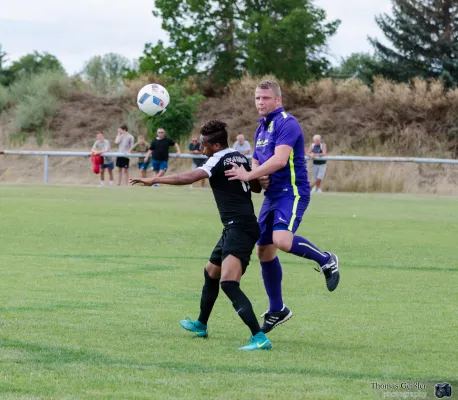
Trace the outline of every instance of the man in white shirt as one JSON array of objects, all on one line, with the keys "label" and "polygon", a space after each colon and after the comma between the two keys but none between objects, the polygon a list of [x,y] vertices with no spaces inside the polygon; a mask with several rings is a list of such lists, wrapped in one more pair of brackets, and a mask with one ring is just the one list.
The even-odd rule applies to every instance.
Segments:
[{"label": "man in white shirt", "polygon": [[250,155],[251,153],[251,146],[249,142],[245,140],[244,135],[240,133],[237,137],[237,141],[233,144],[233,149],[239,152],[244,155]]},{"label": "man in white shirt", "polygon": [[[122,124],[118,129],[118,133],[115,140],[115,144],[118,144],[118,152],[127,154],[134,144],[134,137],[128,132],[128,128],[126,124]],[[118,186],[120,186],[122,182],[123,170],[124,172],[126,185],[128,185],[129,177],[128,173],[129,163],[129,157],[117,157],[116,162],[116,167],[118,167],[119,177],[118,182]]]}]

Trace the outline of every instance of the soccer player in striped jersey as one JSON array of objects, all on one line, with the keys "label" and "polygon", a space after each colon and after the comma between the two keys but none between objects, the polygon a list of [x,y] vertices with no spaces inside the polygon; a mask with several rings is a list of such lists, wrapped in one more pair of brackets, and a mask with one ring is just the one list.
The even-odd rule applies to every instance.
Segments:
[{"label": "soccer player in striped jersey", "polygon": [[270,304],[270,309],[263,314],[264,322],[261,328],[264,333],[285,322],[292,317],[292,312],[284,305],[282,295],[282,269],[276,249],[315,261],[320,266],[317,270],[324,274],[328,291],[336,290],[340,278],[337,255],[323,251],[305,238],[295,234],[310,200],[310,185],[308,179],[305,158],[305,143],[300,123],[291,115],[286,113],[282,105],[281,89],[275,81],[263,81],[257,87],[255,93],[255,104],[261,117],[259,126],[255,135],[255,149],[253,154],[252,171],[248,171],[242,166],[234,165],[233,169],[225,172],[228,177],[242,181],[250,181],[254,179],[267,182],[264,201],[258,217],[261,233],[257,249],[258,256],[261,263],[263,280]]},{"label": "soccer player in striped jersey", "polygon": [[258,350],[271,349],[272,345],[266,335],[262,332],[249,300],[240,287],[240,281],[249,263],[252,251],[260,235],[260,230],[257,222],[251,197],[251,191],[261,192],[261,186],[258,180],[251,182],[230,181],[225,175],[225,171],[235,165],[245,165],[245,170],[251,170],[247,158],[242,154],[228,146],[228,135],[225,122],[214,120],[206,123],[201,129],[201,150],[203,154],[209,157],[205,164],[190,172],[163,177],[157,177],[149,179],[130,179],[131,184],[141,184],[145,186],[150,186],[156,183],[178,185],[188,185],[208,177],[211,186],[224,228],[221,236],[214,249],[204,270],[204,284],[201,297],[199,318],[194,321],[188,318],[179,322],[183,328],[194,333],[199,337],[207,337],[207,322],[218,295],[220,287],[230,300],[238,315],[251,331],[250,343],[239,350]]}]

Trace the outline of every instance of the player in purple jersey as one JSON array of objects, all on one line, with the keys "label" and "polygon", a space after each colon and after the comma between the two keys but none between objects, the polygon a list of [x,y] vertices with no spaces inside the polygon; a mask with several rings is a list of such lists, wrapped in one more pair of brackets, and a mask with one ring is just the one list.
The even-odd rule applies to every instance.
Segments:
[{"label": "player in purple jersey", "polygon": [[255,101],[257,109],[262,118],[255,135],[255,149],[253,154],[252,171],[248,172],[241,166],[233,165],[233,169],[226,171],[226,176],[245,182],[258,178],[266,189],[264,201],[258,217],[261,233],[257,249],[258,256],[261,263],[264,285],[269,298],[270,308],[263,314],[264,322],[261,328],[263,332],[268,332],[292,317],[292,312],[284,305],[282,297],[282,268],[276,253],[278,249],[317,262],[326,280],[326,284],[329,291],[335,290],[339,282],[338,258],[335,254],[323,251],[306,239],[295,234],[310,200],[310,185],[308,179],[305,158],[305,146],[303,133],[299,123],[294,117],[284,111],[282,104],[281,90],[277,83],[272,81],[262,81],[255,90]]}]

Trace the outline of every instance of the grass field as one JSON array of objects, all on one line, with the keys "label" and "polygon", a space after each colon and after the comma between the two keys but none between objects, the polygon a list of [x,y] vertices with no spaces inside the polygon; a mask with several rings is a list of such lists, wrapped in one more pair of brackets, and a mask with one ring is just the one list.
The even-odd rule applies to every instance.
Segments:
[{"label": "grass field", "polygon": [[[235,350],[248,342],[249,333],[222,292],[210,320],[210,339],[198,339],[178,327],[179,318],[197,316],[205,263],[222,229],[210,190],[171,188],[80,188],[29,186],[0,186],[0,313],[0,399],[351,399],[382,398],[382,391],[372,389],[372,383],[428,382],[429,397],[434,383],[457,380],[458,229],[458,198],[373,195],[326,195],[314,197],[299,231],[319,246],[338,253],[341,265],[341,284],[334,294],[326,290],[323,277],[313,271],[311,262],[283,254],[285,301],[295,314],[292,320],[269,334],[274,350],[247,354]],[[254,258],[241,284],[252,301],[256,314],[261,314],[268,306],[258,262]],[[258,210],[262,197],[254,199]]]}]

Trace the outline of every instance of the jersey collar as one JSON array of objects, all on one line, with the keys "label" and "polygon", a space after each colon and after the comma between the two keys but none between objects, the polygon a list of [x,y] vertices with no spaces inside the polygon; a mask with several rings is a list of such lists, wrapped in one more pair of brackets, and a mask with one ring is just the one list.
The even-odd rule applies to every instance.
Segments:
[{"label": "jersey collar", "polygon": [[268,126],[273,119],[276,115],[282,112],[284,112],[284,107],[281,107],[277,109],[268,114],[265,118],[263,117],[259,119],[259,123],[260,122],[264,124],[264,126]]}]

